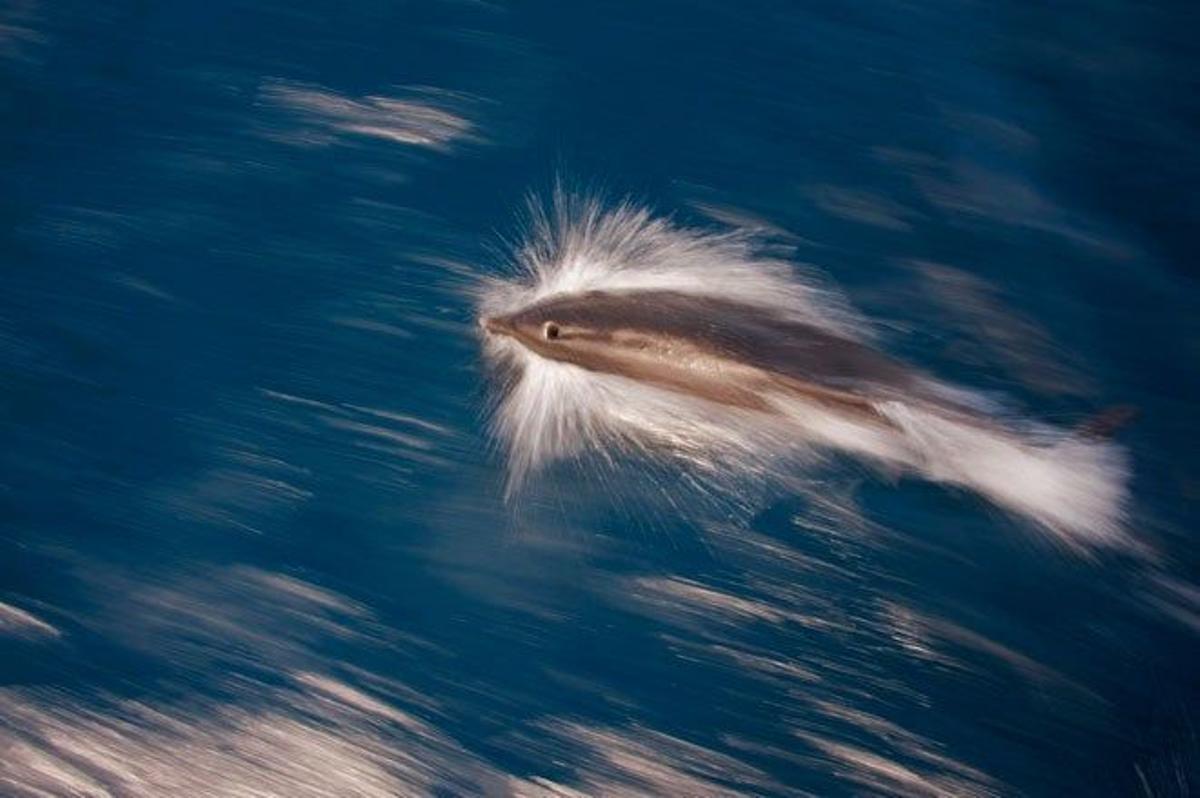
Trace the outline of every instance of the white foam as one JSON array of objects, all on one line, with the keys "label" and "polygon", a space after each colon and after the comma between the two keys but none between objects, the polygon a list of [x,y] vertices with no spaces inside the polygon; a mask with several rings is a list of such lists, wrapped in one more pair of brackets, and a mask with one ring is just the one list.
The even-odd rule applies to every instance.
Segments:
[{"label": "white foam", "polygon": [[719,296],[771,309],[782,314],[856,339],[865,336],[866,328],[834,290],[821,284],[815,274],[801,274],[796,265],[764,253],[751,235],[739,231],[716,233],[683,228],[626,201],[607,208],[599,199],[573,196],[559,189],[548,208],[531,200],[528,211],[528,235],[515,249],[515,280],[488,282],[481,301],[482,311],[493,314],[511,311],[552,295],[598,290],[619,291],[663,289],[686,293]]}]

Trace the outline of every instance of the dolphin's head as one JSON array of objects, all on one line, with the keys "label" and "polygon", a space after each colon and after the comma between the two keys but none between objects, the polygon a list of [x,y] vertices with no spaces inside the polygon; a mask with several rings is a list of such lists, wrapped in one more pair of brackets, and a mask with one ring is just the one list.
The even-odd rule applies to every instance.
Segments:
[{"label": "dolphin's head", "polygon": [[605,296],[594,293],[547,299],[512,314],[487,316],[480,319],[480,325],[487,334],[511,339],[533,353],[548,359],[585,365],[614,346],[613,331],[618,319],[614,319]]}]

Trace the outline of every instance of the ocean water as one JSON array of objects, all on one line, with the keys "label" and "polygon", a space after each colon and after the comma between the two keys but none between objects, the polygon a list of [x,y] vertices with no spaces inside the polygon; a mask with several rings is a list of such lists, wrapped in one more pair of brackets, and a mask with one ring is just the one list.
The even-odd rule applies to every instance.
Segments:
[{"label": "ocean water", "polygon": [[[0,0],[0,795],[30,795],[666,795],[1188,795],[1200,788],[1200,602],[1197,266],[1200,13],[1194,3],[700,2],[101,2]],[[1130,467],[1121,545],[1070,545],[964,489],[870,468],[844,455],[805,465],[784,488],[746,473],[698,484],[687,469],[634,458],[600,474],[586,458],[550,464],[506,498],[511,465],[488,420],[498,392],[476,322],[481,284],[512,276],[528,196],[549,198],[558,184],[614,208],[623,197],[690,232],[749,231],[763,255],[833,287],[879,348],[1028,419],[1067,428],[1114,404],[1136,405],[1140,415],[1114,436]]]}]

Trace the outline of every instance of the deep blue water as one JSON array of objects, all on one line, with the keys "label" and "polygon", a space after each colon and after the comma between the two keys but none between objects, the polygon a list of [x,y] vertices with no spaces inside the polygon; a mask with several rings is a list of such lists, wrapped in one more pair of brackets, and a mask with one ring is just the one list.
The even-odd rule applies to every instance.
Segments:
[{"label": "deep blue water", "polygon": [[[745,2],[57,2],[0,0],[0,794],[548,795],[567,786],[586,794],[1185,795],[1200,788],[1197,404],[1200,355],[1196,250],[1200,172],[1200,15],[1194,3]],[[853,518],[788,495],[703,529],[659,508],[614,507],[559,473],[536,513],[503,502],[504,463],[484,435],[487,393],[469,286],[501,269],[523,198],[564,176],[703,228],[749,222],[837,284],[881,329],[888,350],[943,376],[1009,397],[1033,417],[1071,421],[1115,402],[1138,405],[1140,418],[1119,436],[1133,463],[1131,529],[1146,553],[1068,553],[971,497],[914,480],[887,481],[844,461],[826,469],[832,495],[854,498]]]}]

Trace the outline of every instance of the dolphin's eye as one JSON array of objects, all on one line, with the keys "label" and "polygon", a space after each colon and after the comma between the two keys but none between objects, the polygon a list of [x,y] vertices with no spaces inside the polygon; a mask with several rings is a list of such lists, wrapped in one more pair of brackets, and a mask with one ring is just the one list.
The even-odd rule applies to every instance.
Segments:
[{"label": "dolphin's eye", "polygon": [[560,334],[560,329],[558,325],[552,322],[547,322],[544,326],[544,337],[548,340],[554,340],[558,338]]}]

